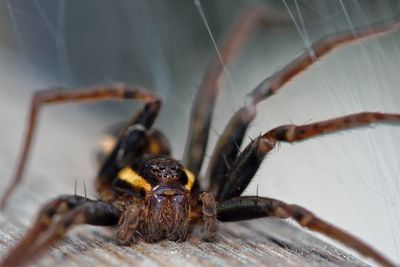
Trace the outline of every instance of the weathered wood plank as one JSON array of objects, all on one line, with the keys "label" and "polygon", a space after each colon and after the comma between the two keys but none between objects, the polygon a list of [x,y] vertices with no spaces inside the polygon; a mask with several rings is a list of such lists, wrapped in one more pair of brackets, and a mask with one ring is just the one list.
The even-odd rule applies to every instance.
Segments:
[{"label": "weathered wood plank", "polygon": [[[38,262],[36,266],[187,266],[241,266],[245,265],[266,266],[368,266],[354,257],[345,253],[331,245],[325,243],[301,229],[287,222],[271,219],[261,219],[256,221],[226,224],[221,226],[218,242],[210,243],[204,242],[198,239],[198,234],[194,233],[187,242],[179,243],[165,241],[155,244],[139,243],[130,247],[120,247],[112,238],[111,231],[92,227],[79,227],[73,231],[66,240],[54,248],[51,252]],[[18,218],[9,218],[6,213],[0,216],[0,249],[2,255],[21,237],[24,227]]]}]

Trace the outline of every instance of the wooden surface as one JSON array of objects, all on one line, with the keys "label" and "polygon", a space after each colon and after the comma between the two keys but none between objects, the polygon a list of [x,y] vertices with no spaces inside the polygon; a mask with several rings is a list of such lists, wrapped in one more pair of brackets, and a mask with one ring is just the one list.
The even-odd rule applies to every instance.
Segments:
[{"label": "wooden surface", "polygon": [[[290,222],[268,219],[237,223],[221,224],[218,239],[216,243],[206,243],[199,240],[198,233],[194,233],[188,241],[183,243],[165,242],[154,244],[140,243],[131,247],[120,247],[113,241],[111,232],[103,229],[85,226],[75,228],[64,242],[60,243],[38,262],[35,266],[120,266],[242,266],[367,266],[357,259],[322,241]],[[96,168],[93,159],[94,136],[109,122],[99,119],[95,120],[90,110],[71,105],[67,107],[52,107],[44,110],[31,159],[22,184],[15,193],[5,210],[0,213],[0,256],[4,255],[7,251],[23,234],[33,219],[40,205],[56,195],[74,193],[74,184],[77,183],[78,194],[83,194],[83,182],[87,187],[87,193],[90,198],[94,196],[92,185]],[[29,100],[29,93],[21,94],[14,92],[0,91],[0,118],[3,126],[0,141],[0,191],[2,192],[12,173],[21,140],[26,112],[26,104]]]},{"label": "wooden surface", "polygon": [[[140,243],[129,247],[123,247],[116,245],[108,231],[99,228],[89,227],[79,227],[72,232],[67,239],[56,247],[46,256],[39,261],[36,266],[177,266],[246,266],[250,265],[259,266],[367,266],[355,258],[330,245],[323,242],[289,223],[272,219],[263,219],[255,221],[221,225],[219,240],[213,244],[199,241],[196,232],[187,242],[179,243],[165,241],[155,244]],[[1,215],[0,222],[0,246],[2,255],[20,236],[24,228],[17,218],[13,218],[6,213]]]}]

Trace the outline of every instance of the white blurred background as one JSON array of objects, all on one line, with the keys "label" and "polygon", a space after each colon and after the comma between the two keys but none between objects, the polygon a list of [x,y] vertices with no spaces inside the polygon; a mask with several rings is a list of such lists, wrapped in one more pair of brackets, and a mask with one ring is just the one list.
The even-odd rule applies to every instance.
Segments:
[{"label": "white blurred background", "polygon": [[[209,24],[213,38],[218,41],[241,10],[250,5],[270,6],[293,17],[290,24],[271,29],[257,29],[245,46],[237,61],[228,70],[229,75],[219,97],[210,135],[209,155],[216,140],[231,115],[242,106],[245,95],[266,77],[272,74],[314,41],[325,35],[389,20],[400,13],[400,1],[332,1],[328,0],[300,1],[199,1],[207,21],[202,20],[199,8],[193,1],[130,1],[0,0],[0,176],[0,186],[4,188],[13,170],[22,136],[29,99],[34,90],[55,86],[76,88],[97,84],[122,82],[141,85],[157,92],[166,102],[156,125],[167,134],[174,149],[174,155],[180,160],[184,147],[191,103],[206,65],[215,48],[204,24]],[[374,246],[394,260],[400,263],[400,126],[377,125],[366,129],[349,131],[292,145],[282,144],[267,159],[246,193],[267,196],[302,205],[329,221],[353,233]],[[273,127],[289,123],[301,124],[360,111],[400,112],[400,98],[398,69],[400,58],[400,33],[392,33],[378,39],[373,39],[335,51],[289,83],[280,93],[259,105],[257,117],[248,133],[248,137],[255,137]],[[138,105],[130,103],[106,103],[101,104],[53,106],[43,109],[40,125],[24,185],[15,195],[9,211],[10,216],[18,217],[20,203],[30,203],[36,207],[50,197],[62,193],[73,193],[74,181],[78,182],[78,192],[83,193],[82,182],[88,184],[90,197],[94,192],[91,186],[96,167],[93,155],[96,139],[107,124],[129,118]],[[27,213],[35,214],[34,208]]]}]

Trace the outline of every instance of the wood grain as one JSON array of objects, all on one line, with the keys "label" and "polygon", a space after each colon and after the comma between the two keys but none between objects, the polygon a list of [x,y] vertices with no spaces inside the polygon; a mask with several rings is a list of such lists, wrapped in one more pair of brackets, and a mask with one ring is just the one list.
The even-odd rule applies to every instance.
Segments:
[{"label": "wood grain", "polygon": [[[35,266],[171,266],[245,266],[249,265],[262,266],[368,266],[354,257],[345,253],[331,245],[325,243],[299,228],[287,222],[271,219],[261,219],[256,221],[226,224],[221,226],[218,242],[208,243],[198,240],[198,233],[194,233],[187,242],[181,243],[166,241],[155,244],[139,243],[130,247],[121,247],[113,240],[111,232],[104,229],[84,226],[74,229],[66,240],[51,250],[51,252],[39,261]],[[0,247],[2,255],[20,238],[25,227],[18,219],[6,214],[0,216]]]}]

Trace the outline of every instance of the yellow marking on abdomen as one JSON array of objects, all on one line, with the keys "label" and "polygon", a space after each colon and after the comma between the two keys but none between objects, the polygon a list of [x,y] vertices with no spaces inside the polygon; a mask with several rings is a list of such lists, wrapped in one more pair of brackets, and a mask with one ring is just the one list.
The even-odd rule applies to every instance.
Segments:
[{"label": "yellow marking on abdomen", "polygon": [[152,189],[151,185],[141,176],[136,172],[130,168],[129,167],[125,167],[119,172],[117,177],[121,180],[126,182],[132,186],[137,189],[142,189],[146,191],[146,192],[150,192]]},{"label": "yellow marking on abdomen", "polygon": [[194,183],[195,179],[195,177],[191,171],[185,168],[184,171],[187,177],[188,177],[188,181],[186,185],[185,184],[185,189],[189,191],[190,191]]}]

